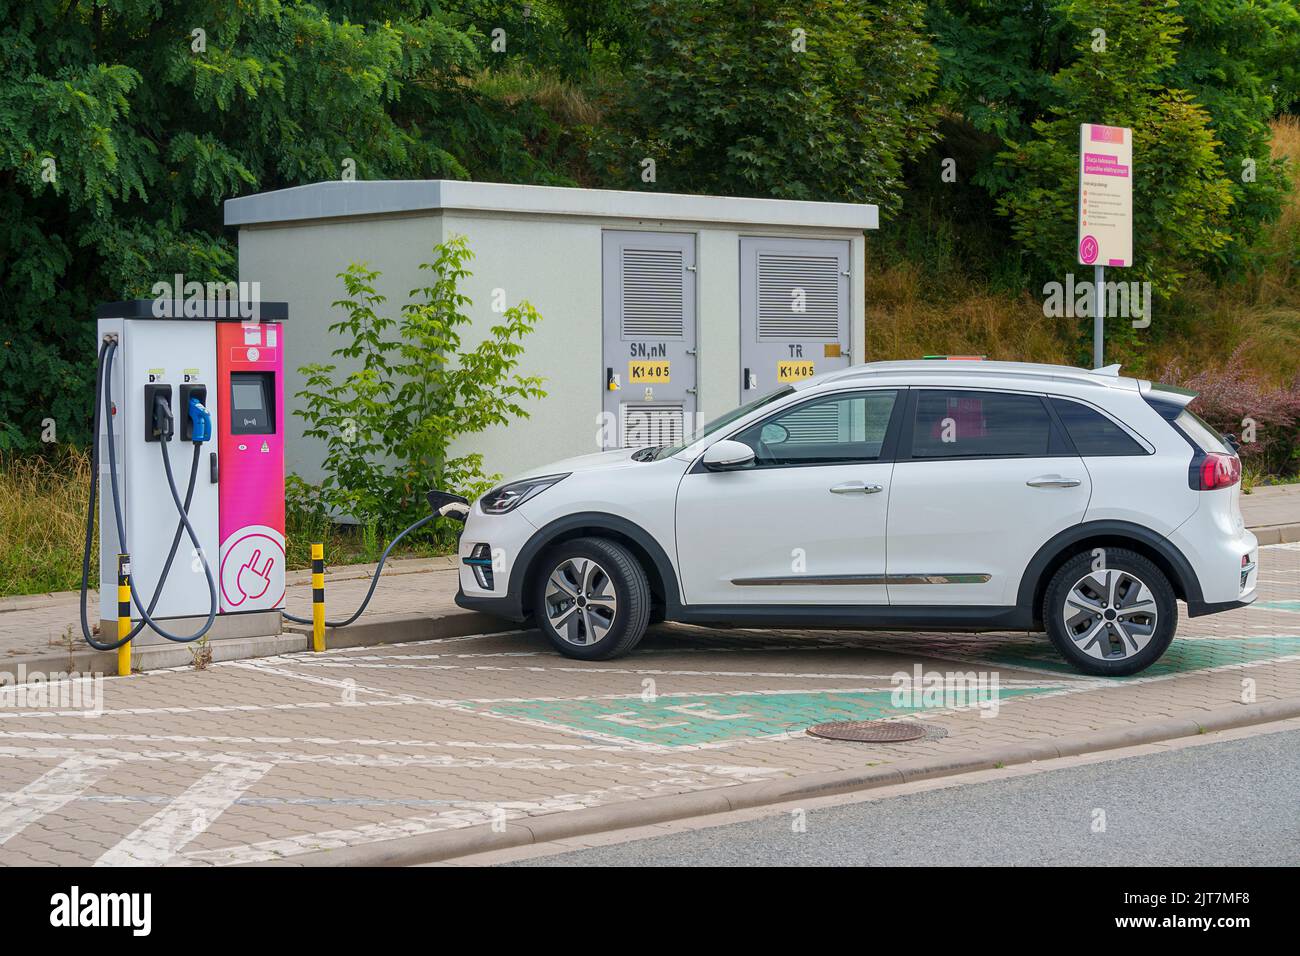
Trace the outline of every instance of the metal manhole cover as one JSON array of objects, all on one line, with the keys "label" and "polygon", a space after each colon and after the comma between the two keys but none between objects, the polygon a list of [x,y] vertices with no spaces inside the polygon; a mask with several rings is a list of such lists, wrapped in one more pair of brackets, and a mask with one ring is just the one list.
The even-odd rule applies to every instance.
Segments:
[{"label": "metal manhole cover", "polygon": [[832,740],[861,742],[902,742],[920,739],[926,736],[926,728],[918,722],[878,721],[843,721],[823,723],[808,728],[807,733],[813,736]]}]

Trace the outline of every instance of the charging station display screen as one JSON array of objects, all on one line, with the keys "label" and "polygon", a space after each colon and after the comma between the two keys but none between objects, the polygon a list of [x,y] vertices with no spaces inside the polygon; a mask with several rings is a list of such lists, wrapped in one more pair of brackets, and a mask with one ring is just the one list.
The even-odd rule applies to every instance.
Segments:
[{"label": "charging station display screen", "polygon": [[272,434],[275,430],[275,413],[272,397],[272,373],[231,373],[231,434]]}]

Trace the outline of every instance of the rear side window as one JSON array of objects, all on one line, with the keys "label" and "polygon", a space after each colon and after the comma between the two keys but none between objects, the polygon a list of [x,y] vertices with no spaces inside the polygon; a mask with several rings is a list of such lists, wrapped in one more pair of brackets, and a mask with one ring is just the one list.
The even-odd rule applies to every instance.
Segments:
[{"label": "rear side window", "polygon": [[1235,454],[1231,448],[1226,444],[1215,429],[1194,413],[1188,409],[1184,408],[1174,421],[1175,425],[1183,431],[1199,449],[1207,453]]},{"label": "rear side window", "polygon": [[1080,456],[1122,456],[1143,455],[1147,453],[1145,449],[1116,423],[1095,410],[1077,402],[1053,397],[1050,401]]},{"label": "rear side window", "polygon": [[913,459],[984,457],[1044,457],[1067,453],[1039,396],[996,392],[924,390],[918,396],[912,430],[912,455]]}]

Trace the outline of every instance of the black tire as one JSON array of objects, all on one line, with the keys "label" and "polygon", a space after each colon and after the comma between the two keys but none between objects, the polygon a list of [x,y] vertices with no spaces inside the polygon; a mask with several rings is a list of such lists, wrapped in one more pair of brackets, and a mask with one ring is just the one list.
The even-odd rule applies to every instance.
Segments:
[{"label": "black tire", "polygon": [[[533,615],[538,627],[556,649],[566,657],[583,660],[609,660],[629,653],[644,635],[651,612],[652,596],[645,572],[635,557],[620,544],[603,538],[587,537],[563,542],[547,550],[540,558],[531,586]],[[579,583],[570,572],[579,562],[594,562],[599,573],[593,573],[592,595],[604,601],[612,590],[615,606],[607,618],[605,605],[583,601],[587,614],[583,616],[581,608],[571,606],[551,582],[557,573],[568,585]],[[557,617],[564,616],[564,635],[552,623],[552,609]],[[558,602],[548,598],[548,594],[562,596]]]},{"label": "black tire", "polygon": [[[1178,614],[1176,593],[1164,573],[1146,557],[1124,548],[1106,548],[1101,568],[1093,567],[1096,559],[1091,551],[1074,556],[1057,570],[1046,588],[1041,615],[1047,632],[1059,653],[1078,671],[1096,676],[1124,676],[1140,672],[1160,658],[1169,647],[1177,627]],[[1103,583],[1107,589],[1114,580],[1119,613],[1103,590],[1095,588],[1098,611],[1092,615],[1078,603],[1067,603],[1078,584],[1091,593],[1094,583]],[[1138,603],[1135,595],[1142,584],[1150,593],[1150,601]],[[1153,604],[1154,620],[1139,609]],[[1092,571],[1101,576],[1085,581]],[[1143,639],[1147,642],[1134,651]]]}]

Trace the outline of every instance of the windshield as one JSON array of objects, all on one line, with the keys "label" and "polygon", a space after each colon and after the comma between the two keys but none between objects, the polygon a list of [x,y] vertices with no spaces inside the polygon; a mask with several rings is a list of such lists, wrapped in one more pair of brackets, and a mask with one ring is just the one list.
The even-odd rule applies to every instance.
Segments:
[{"label": "windshield", "polygon": [[721,429],[742,418],[757,409],[772,403],[794,392],[793,386],[787,385],[777,390],[737,408],[717,418],[705,425],[679,444],[664,446],[656,450],[651,460],[661,460],[679,453],[695,442]]}]

